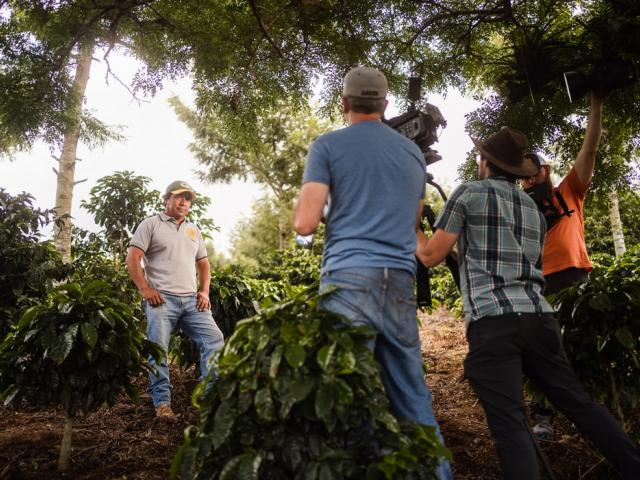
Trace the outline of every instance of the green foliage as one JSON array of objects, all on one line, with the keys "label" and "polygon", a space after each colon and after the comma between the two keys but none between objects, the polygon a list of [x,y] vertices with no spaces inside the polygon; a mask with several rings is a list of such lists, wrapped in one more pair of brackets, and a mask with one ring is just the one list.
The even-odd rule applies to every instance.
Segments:
[{"label": "green foliage", "polygon": [[102,233],[107,248],[112,254],[114,259],[124,260],[130,239],[136,227],[141,221],[152,213],[163,209],[160,200],[160,193],[155,190],[149,190],[148,185],[151,181],[149,177],[137,176],[129,171],[121,171],[98,179],[97,183],[90,191],[89,199],[81,202],[82,207],[93,215],[95,223],[104,229]]},{"label": "green foliage", "polygon": [[597,268],[593,270],[587,283],[561,291],[553,301],[558,309],[557,316],[563,328],[565,348],[572,364],[586,386],[599,400],[607,403],[622,420],[624,412],[631,412],[640,405],[640,246],[636,246],[620,257],[609,267]]},{"label": "green foliage", "polygon": [[137,289],[129,277],[126,269],[121,267],[122,263],[120,257],[114,258],[108,254],[113,251],[104,236],[74,227],[73,231],[72,254],[73,262],[67,267],[70,272],[70,280],[82,283],[89,279],[100,279],[110,284],[114,295],[119,301],[129,305],[135,318],[142,318],[144,314]]},{"label": "green foliage", "polygon": [[451,313],[457,317],[462,317],[464,313],[463,308],[462,298],[451,273],[445,265],[441,264],[429,270],[430,276],[430,286],[433,303],[433,307],[443,306],[448,309]]},{"label": "green foliage", "polygon": [[264,298],[265,291],[259,289],[256,281],[243,273],[240,269],[231,266],[223,270],[212,272],[210,287],[210,298],[212,305],[212,313],[216,321],[226,338],[232,334],[238,321],[254,315]]},{"label": "green foliage", "polygon": [[281,280],[291,285],[311,286],[319,283],[322,257],[321,249],[317,254],[314,241],[314,247],[309,249],[296,246],[285,249],[272,252],[260,267],[259,272],[259,277],[278,281]]},{"label": "green foliage", "polygon": [[233,242],[233,248],[232,255],[234,262],[249,268],[257,269],[277,250],[283,245],[287,245],[291,242],[292,230],[290,220],[292,216],[292,203],[287,204],[285,208],[278,204],[277,200],[271,195],[266,195],[253,203],[250,216],[237,222],[232,234]]},{"label": "green foliage", "polygon": [[227,341],[218,359],[218,379],[212,389],[202,395],[206,384],[201,384],[194,397],[200,409],[200,426],[189,428],[185,433],[185,441],[174,461],[172,474],[188,478],[263,478],[268,479],[431,478],[438,457],[450,455],[437,439],[433,428],[410,424],[400,424],[392,414],[380,378],[379,368],[367,345],[374,334],[369,328],[347,326],[341,317],[317,309],[317,296],[305,294],[264,310],[259,314],[238,324],[235,332]]},{"label": "green foliage", "polygon": [[329,130],[330,125],[316,117],[310,107],[303,108],[282,102],[255,118],[255,123],[250,130],[233,128],[214,111],[203,111],[200,116],[190,110],[174,97],[172,103],[179,118],[193,131],[196,141],[190,147],[197,159],[204,167],[200,177],[211,182],[229,182],[235,179],[246,180],[250,178],[267,187],[275,197],[280,205],[286,205],[292,200],[301,183],[307,149],[316,137]]},{"label": "green foliage", "polygon": [[69,417],[92,411],[104,403],[113,404],[123,388],[134,399],[138,394],[130,379],[148,368],[145,360],[150,353],[160,359],[163,354],[160,347],[146,340],[140,330],[139,320],[134,317],[128,305],[119,301],[110,285],[99,279],[84,284],[68,283],[53,289],[48,297],[41,302],[25,310],[20,320],[0,345],[0,393],[5,402],[24,400],[39,408],[61,406]]},{"label": "green foliage", "polygon": [[[595,252],[614,254],[613,239],[611,232],[609,209],[609,200],[606,194],[597,193],[586,197],[584,212],[585,238],[590,257]],[[626,188],[618,190],[620,216],[626,245],[631,246],[640,244],[640,192]]]},{"label": "green foliage", "polygon": [[[236,266],[229,266],[222,269],[212,271],[209,292],[213,317],[226,339],[232,335],[238,321],[253,316],[264,306],[269,306],[276,302],[283,300],[286,296],[295,292],[294,288],[281,281],[263,280],[253,278]],[[176,361],[179,366],[186,368],[197,364],[199,355],[193,343],[187,338],[178,332],[172,336],[169,355]]]},{"label": "green foliage", "polygon": [[39,210],[33,207],[33,197],[25,192],[14,197],[0,187],[0,340],[8,331],[10,325],[16,321],[21,308],[32,303],[45,296],[48,289],[52,288],[54,280],[63,278],[65,273],[58,255],[50,242],[42,242],[40,229],[51,222],[52,212]]},{"label": "green foliage", "polygon": [[[271,106],[290,95],[298,99],[309,93],[319,73],[324,73],[329,81],[342,75],[347,67],[364,60],[373,43],[357,37],[371,35],[378,29],[372,23],[384,10],[377,2],[289,4],[271,0],[257,4],[253,3],[158,0],[107,3],[90,0],[55,2],[40,0],[8,0],[0,3],[0,149],[28,146],[38,139],[51,143],[59,142],[66,127],[76,121],[67,115],[72,94],[70,74],[79,46],[92,44],[107,60],[114,51],[131,55],[144,63],[131,82],[131,92],[154,95],[166,79],[193,75],[200,105],[216,105],[229,121],[245,127],[251,126],[253,114],[266,106]],[[91,118],[86,125],[100,136],[103,130]]]}]

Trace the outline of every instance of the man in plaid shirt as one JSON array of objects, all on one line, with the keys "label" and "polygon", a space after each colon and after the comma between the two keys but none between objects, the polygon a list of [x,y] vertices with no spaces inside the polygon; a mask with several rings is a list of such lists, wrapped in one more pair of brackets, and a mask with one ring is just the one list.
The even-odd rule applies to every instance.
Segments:
[{"label": "man in plaid shirt", "polygon": [[528,427],[522,392],[522,374],[526,374],[538,385],[555,406],[567,416],[602,452],[620,471],[624,479],[640,478],[640,452],[609,413],[588,396],[572,369],[563,348],[558,323],[542,293],[544,280],[541,269],[541,254],[546,228],[545,220],[533,200],[515,184],[517,180],[534,174],[537,168],[525,155],[528,140],[522,132],[506,127],[482,142],[472,139],[480,152],[478,171],[481,180],[460,186],[450,197],[436,222],[436,231],[430,239],[419,235],[417,255],[426,266],[434,266],[441,262],[457,241],[469,352],[464,363],[465,372],[483,408],[498,451],[503,478],[523,480],[540,477],[533,437]]}]

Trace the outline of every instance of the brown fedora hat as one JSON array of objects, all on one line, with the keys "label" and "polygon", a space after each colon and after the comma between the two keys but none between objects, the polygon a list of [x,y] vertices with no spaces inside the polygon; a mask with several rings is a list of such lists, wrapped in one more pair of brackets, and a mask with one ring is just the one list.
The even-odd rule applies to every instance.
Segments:
[{"label": "brown fedora hat", "polygon": [[488,161],[506,172],[523,177],[528,177],[536,175],[538,171],[537,167],[531,159],[525,157],[528,142],[525,134],[518,130],[508,127],[504,127],[483,142],[475,138],[471,137],[472,141],[482,154]]}]

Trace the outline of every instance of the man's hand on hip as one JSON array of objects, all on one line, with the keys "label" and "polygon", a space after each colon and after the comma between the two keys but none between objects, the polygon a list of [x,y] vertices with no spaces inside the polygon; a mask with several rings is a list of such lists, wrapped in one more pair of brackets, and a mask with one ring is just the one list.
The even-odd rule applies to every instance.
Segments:
[{"label": "man's hand on hip", "polygon": [[162,296],[158,291],[154,289],[149,287],[144,288],[139,291],[145,301],[146,300],[151,306],[157,306],[165,302]]},{"label": "man's hand on hip", "polygon": [[199,291],[197,294],[197,299],[196,306],[199,311],[211,310],[211,305],[208,292]]}]

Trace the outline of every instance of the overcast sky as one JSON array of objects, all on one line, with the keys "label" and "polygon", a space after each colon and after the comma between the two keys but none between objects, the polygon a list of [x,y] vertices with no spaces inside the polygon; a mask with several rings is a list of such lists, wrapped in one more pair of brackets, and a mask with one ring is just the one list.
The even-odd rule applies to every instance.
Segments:
[{"label": "overcast sky", "polygon": [[[111,142],[104,147],[90,151],[81,144],[77,155],[81,160],[76,167],[76,181],[88,179],[75,187],[72,213],[76,224],[85,229],[97,230],[90,215],[80,208],[80,200],[88,198],[89,192],[99,178],[117,171],[128,170],[151,178],[151,187],[162,192],[171,181],[181,179],[188,181],[193,187],[211,198],[210,216],[221,229],[213,235],[216,251],[228,252],[235,223],[242,218],[250,216],[252,203],[263,194],[256,184],[238,182],[230,185],[218,184],[204,184],[198,180],[194,171],[199,167],[188,147],[192,139],[191,131],[179,121],[168,103],[168,98],[176,94],[187,104],[191,104],[193,98],[190,79],[166,84],[157,96],[144,103],[132,101],[130,93],[112,78],[107,86],[105,79],[106,66],[101,62],[94,61],[86,94],[86,106],[100,119],[109,125],[122,125],[126,142]],[[30,152],[17,154],[14,161],[0,160],[0,186],[15,194],[24,191],[32,194],[41,209],[54,207],[56,183],[53,167],[57,166],[46,144],[37,144]],[[456,184],[457,168],[473,144],[464,131],[464,115],[477,107],[476,103],[452,91],[445,99],[433,95],[427,100],[438,107],[449,125],[442,131],[438,143],[433,146],[444,158],[429,168],[437,180],[452,186]],[[131,58],[114,55],[110,62],[112,68],[125,82],[131,78],[137,69],[137,63]],[[392,105],[387,117],[398,113]]]}]

